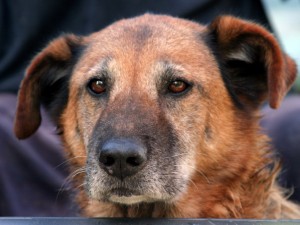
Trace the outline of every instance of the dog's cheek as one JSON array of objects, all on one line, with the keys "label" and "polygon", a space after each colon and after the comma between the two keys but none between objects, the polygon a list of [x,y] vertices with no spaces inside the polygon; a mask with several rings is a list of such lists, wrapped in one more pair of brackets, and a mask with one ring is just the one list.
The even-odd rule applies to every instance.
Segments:
[{"label": "dog's cheek", "polygon": [[90,152],[89,151],[87,161],[86,170],[87,174],[85,178],[85,188],[86,192],[91,199],[101,199],[102,197],[100,193],[98,191],[104,188],[102,187],[105,180],[103,176],[102,177],[99,171],[100,171],[98,167],[98,162],[96,161],[96,157]]},{"label": "dog's cheek", "polygon": [[181,181],[188,184],[188,182],[198,170],[197,165],[197,158],[202,157],[200,152],[201,150],[201,145],[205,138],[205,120],[206,108],[204,103],[200,101],[199,95],[195,94],[189,97],[189,99],[176,103],[171,109],[169,108],[168,118],[173,127],[174,131],[178,137],[178,142],[174,149],[178,152],[174,153],[175,157],[176,155],[177,167],[176,169]]},{"label": "dog's cheek", "polygon": [[[70,89],[69,100],[65,109],[61,117],[61,121],[62,125],[63,133],[62,137],[67,153],[73,159],[69,162],[72,164],[76,163],[75,167],[77,166],[82,168],[86,166],[87,156],[87,145],[85,139],[88,133],[88,126],[85,125],[87,119],[92,117],[88,117],[88,106],[83,101],[81,89],[75,85],[76,83],[76,77],[72,77],[70,84]],[[81,112],[87,111],[85,114]],[[86,108],[86,110],[82,109]]]},{"label": "dog's cheek", "polygon": [[83,140],[87,150],[88,152],[88,145],[91,141],[92,135],[98,120],[101,116],[101,113],[104,107],[102,101],[97,101],[93,100],[90,96],[87,96],[87,94],[82,94],[84,95],[80,98],[78,110],[78,128],[80,131],[82,135]]},{"label": "dog's cheek", "polygon": [[92,199],[107,201],[108,199],[106,195],[107,189],[108,189],[114,185],[116,185],[116,180],[113,179],[113,180],[108,177],[106,173],[100,168],[99,161],[99,153],[97,148],[99,140],[93,135],[91,135],[89,141],[88,145],[86,147],[87,160],[86,161],[86,175],[84,180],[85,186],[85,191],[91,200]]},{"label": "dog's cheek", "polygon": [[81,138],[85,153],[87,156],[86,163],[86,167],[85,188],[87,194],[93,199],[99,199],[103,198],[102,193],[99,192],[99,190],[104,190],[104,186],[103,186],[106,182],[106,178],[105,174],[101,173],[99,165],[97,150],[98,142],[98,138],[93,135],[93,131],[97,128],[94,127],[98,124],[97,122],[101,116],[104,106],[104,102],[100,100],[96,101],[97,100],[91,98],[86,92],[82,92],[78,102],[77,117],[78,124],[77,129],[78,133]]},{"label": "dog's cheek", "polygon": [[149,162],[143,173],[143,177],[141,177],[145,186],[145,191],[149,193],[158,199],[165,200],[172,200],[176,196],[182,192],[186,184],[185,178],[182,175],[180,157],[181,157],[178,136],[168,135],[175,132],[171,127],[168,134],[158,134],[166,140],[160,140],[160,142],[152,146],[153,148],[149,160]]}]

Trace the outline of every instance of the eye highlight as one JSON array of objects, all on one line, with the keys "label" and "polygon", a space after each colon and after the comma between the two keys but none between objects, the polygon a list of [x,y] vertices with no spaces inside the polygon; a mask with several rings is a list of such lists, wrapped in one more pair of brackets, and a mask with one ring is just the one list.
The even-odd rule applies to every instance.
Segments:
[{"label": "eye highlight", "polygon": [[97,78],[93,78],[95,79],[90,80],[87,86],[90,92],[92,92],[94,94],[99,95],[106,92],[106,84],[105,80]]},{"label": "eye highlight", "polygon": [[168,87],[168,91],[173,94],[178,94],[183,93],[191,86],[188,83],[182,80],[175,80],[171,82]]}]

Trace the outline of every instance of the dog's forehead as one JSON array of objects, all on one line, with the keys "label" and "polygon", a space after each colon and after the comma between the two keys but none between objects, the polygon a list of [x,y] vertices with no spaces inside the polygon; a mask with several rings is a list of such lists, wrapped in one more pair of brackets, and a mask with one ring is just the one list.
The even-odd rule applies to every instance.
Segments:
[{"label": "dog's forehead", "polygon": [[161,37],[169,38],[181,36],[183,37],[187,37],[191,35],[196,34],[205,30],[205,26],[194,22],[178,18],[171,17],[163,15],[157,15],[145,14],[145,15],[138,17],[127,19],[120,20],[116,22],[104,29],[91,35],[94,40],[106,41],[111,42],[111,38],[120,37],[114,41],[125,40],[137,42],[143,41],[151,37],[156,38],[158,37],[163,38]]},{"label": "dog's forehead", "polygon": [[81,74],[86,74],[86,77],[93,76],[93,72],[95,72],[104,65],[108,65],[117,72],[124,74],[145,74],[156,69],[161,70],[166,67],[161,65],[173,65],[177,68],[189,69],[186,67],[201,67],[199,64],[203,63],[202,68],[206,68],[207,60],[211,61],[212,57],[208,47],[202,37],[205,35],[206,27],[190,21],[166,16],[160,16],[147,14],[142,16],[131,19],[122,20],[117,22],[106,28],[87,37],[88,45],[85,52],[79,63],[78,69],[82,71]]}]

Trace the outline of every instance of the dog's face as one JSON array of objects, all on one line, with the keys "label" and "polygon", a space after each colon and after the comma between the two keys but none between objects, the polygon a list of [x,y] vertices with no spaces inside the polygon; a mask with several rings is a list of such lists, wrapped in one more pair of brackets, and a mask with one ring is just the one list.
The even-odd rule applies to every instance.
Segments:
[{"label": "dog's face", "polygon": [[[152,24],[126,21],[120,22],[105,30],[89,37],[89,43],[82,54],[71,78],[70,92],[74,94],[75,99],[66,108],[63,128],[69,130],[77,130],[77,134],[82,138],[84,151],[87,156],[86,171],[86,189],[92,198],[128,204],[153,201],[169,201],[180,195],[183,191],[196,168],[196,154],[200,154],[205,149],[198,149],[208,137],[209,127],[205,127],[208,119],[208,109],[216,103],[208,101],[206,90],[213,89],[215,85],[221,86],[222,81],[217,69],[217,65],[204,41],[197,37],[203,28],[198,26],[194,30],[190,27],[172,28],[163,24]],[[78,125],[66,128],[73,120],[67,115],[71,112],[76,114]],[[226,92],[224,87],[218,93],[226,98]],[[66,137],[66,141],[74,140],[74,136]],[[71,150],[78,151],[76,147]]]},{"label": "dog's face", "polygon": [[[39,102],[43,103],[62,130],[64,143],[77,166],[85,170],[85,189],[92,199],[125,204],[162,201],[171,202],[181,197],[195,182],[200,180],[204,183],[227,179],[245,170],[248,152],[239,153],[236,144],[250,124],[260,104],[269,96],[270,104],[277,108],[281,98],[289,88],[295,76],[295,67],[292,61],[281,53],[273,37],[259,26],[229,17],[221,17],[207,27],[190,22],[165,16],[146,15],[134,19],[120,21],[99,32],[80,38],[71,35],[57,39],[38,55],[29,68],[20,92],[19,107],[16,122],[16,133],[21,139],[29,135],[39,126]],[[25,120],[30,117],[34,118],[29,125]],[[228,165],[229,158],[233,162]]]}]

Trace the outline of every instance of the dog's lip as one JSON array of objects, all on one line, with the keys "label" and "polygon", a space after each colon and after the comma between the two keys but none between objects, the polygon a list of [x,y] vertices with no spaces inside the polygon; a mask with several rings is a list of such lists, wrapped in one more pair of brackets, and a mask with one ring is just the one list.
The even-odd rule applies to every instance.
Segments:
[{"label": "dog's lip", "polygon": [[113,195],[125,197],[129,197],[134,195],[138,195],[142,194],[138,192],[138,191],[126,188],[114,188],[109,191],[109,195]]}]

